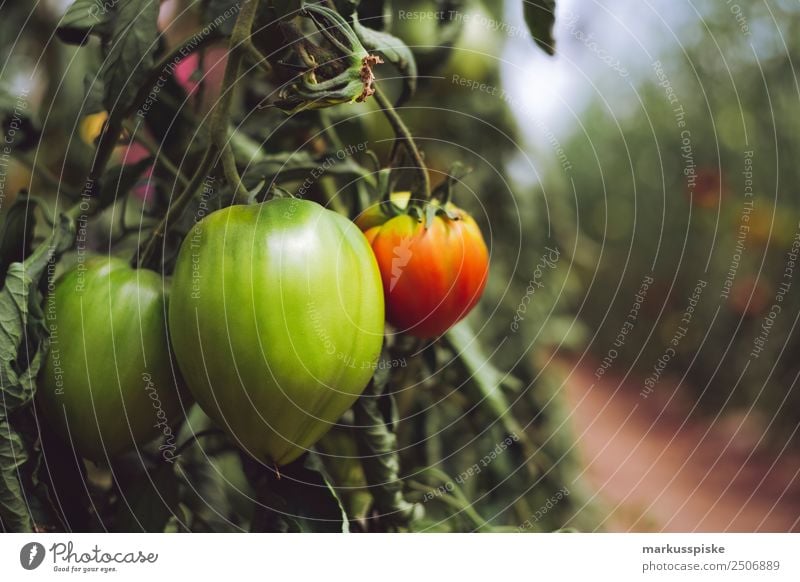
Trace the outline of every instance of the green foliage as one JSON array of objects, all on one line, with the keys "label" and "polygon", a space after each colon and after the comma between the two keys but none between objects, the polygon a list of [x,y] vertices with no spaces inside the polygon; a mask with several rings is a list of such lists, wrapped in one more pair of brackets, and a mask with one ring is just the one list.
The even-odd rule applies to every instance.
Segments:
[{"label": "green foliage", "polygon": [[160,4],[158,0],[127,0],[116,5],[109,43],[109,48],[102,66],[100,73],[105,85],[104,105],[109,112],[118,109],[127,110],[132,104],[138,88],[147,79],[154,62],[154,56],[158,47],[159,32],[157,28],[157,21]]},{"label": "green foliage", "polygon": [[48,265],[73,244],[75,234],[74,225],[66,216],[60,216],[50,236],[24,261],[11,263],[6,274],[0,296],[0,391],[3,405],[0,410],[0,518],[6,529],[13,531],[32,531],[31,502],[22,485],[34,479],[33,474],[39,466],[35,443],[27,442],[16,425],[15,416],[29,406],[35,393],[36,378],[48,348],[49,336],[42,305],[43,297],[38,287]]},{"label": "green foliage", "polygon": [[[95,0],[76,0],[68,8],[56,30],[59,40],[69,44],[82,45],[88,42],[90,35],[96,35],[102,38],[107,38],[112,30],[109,24],[113,21],[113,12]],[[127,2],[135,5],[135,2]]]},{"label": "green foliage", "polygon": [[32,227],[35,223],[34,212],[37,204],[29,198],[23,196],[14,201],[7,211],[0,233],[0,281],[4,281],[7,271],[12,263],[21,262],[30,254],[34,231]]}]

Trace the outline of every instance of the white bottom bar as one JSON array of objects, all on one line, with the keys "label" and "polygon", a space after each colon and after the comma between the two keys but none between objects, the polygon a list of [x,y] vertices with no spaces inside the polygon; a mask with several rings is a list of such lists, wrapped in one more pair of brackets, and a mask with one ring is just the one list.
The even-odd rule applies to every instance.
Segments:
[{"label": "white bottom bar", "polygon": [[[124,581],[161,580],[202,574],[197,580],[228,580],[257,579],[391,582],[428,581],[436,578],[486,582],[513,580],[731,580],[800,581],[800,537],[796,534],[390,534],[379,535],[267,534],[37,534],[0,534],[0,570],[3,580],[90,579]],[[32,541],[42,545],[32,550]]]}]

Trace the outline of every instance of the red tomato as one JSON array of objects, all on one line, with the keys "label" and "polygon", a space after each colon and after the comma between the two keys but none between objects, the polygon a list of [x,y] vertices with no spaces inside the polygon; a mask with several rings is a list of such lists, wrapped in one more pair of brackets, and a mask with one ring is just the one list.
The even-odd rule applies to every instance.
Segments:
[{"label": "red tomato", "polygon": [[375,253],[381,274],[386,301],[387,320],[400,331],[422,338],[439,336],[468,314],[481,297],[488,275],[489,254],[480,230],[472,216],[449,203],[446,208],[455,218],[451,218],[442,211],[438,212],[427,229],[424,220],[407,214],[398,215],[377,226],[367,229],[365,233]]}]

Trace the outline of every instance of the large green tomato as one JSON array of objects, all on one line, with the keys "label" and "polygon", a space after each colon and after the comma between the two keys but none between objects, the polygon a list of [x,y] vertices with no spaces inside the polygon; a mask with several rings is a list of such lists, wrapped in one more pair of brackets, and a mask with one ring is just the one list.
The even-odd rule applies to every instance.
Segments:
[{"label": "large green tomato", "polygon": [[363,391],[372,375],[383,343],[384,305],[381,280],[376,261],[364,235],[347,219],[312,202],[296,199],[279,199],[256,205],[231,207],[215,212],[198,223],[182,244],[174,274],[169,324],[174,351],[187,385],[204,411],[256,459],[280,465],[293,461],[327,432]]},{"label": "large green tomato", "polygon": [[181,415],[182,408],[170,360],[166,321],[167,301],[162,279],[153,271],[133,270],[121,259],[96,257],[69,272],[58,280],[45,305],[46,322],[51,336],[50,350],[39,382],[37,396],[47,420],[83,456],[96,461],[109,458],[161,435],[174,444],[171,426]]}]

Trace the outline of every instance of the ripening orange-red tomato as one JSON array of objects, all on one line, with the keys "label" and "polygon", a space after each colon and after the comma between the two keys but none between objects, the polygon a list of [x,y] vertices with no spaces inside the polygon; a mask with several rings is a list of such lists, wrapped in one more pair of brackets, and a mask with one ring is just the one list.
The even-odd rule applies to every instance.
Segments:
[{"label": "ripening orange-red tomato", "polygon": [[489,253],[479,227],[469,214],[452,204],[439,209],[428,226],[425,219],[404,213],[387,219],[381,224],[373,225],[366,229],[365,234],[371,245],[380,269],[385,295],[387,320],[400,331],[418,337],[427,338],[441,335],[470,312],[481,297],[488,277]]}]

